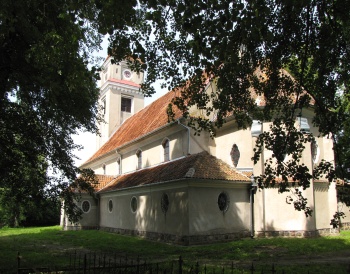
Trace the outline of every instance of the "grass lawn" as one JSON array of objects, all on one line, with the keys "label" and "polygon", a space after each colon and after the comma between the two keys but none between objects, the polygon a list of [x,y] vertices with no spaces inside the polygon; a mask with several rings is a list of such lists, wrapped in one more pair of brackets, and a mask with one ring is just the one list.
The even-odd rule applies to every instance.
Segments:
[{"label": "grass lawn", "polygon": [[122,258],[135,259],[139,256],[142,260],[157,262],[175,260],[181,255],[185,264],[190,265],[198,261],[201,265],[214,266],[235,264],[235,268],[240,269],[238,273],[242,273],[242,269],[246,269],[253,263],[257,267],[270,266],[274,264],[277,269],[282,269],[287,273],[327,273],[348,273],[350,262],[350,231],[342,231],[339,236],[312,238],[307,239],[295,238],[245,239],[224,243],[185,247],[153,242],[139,238],[92,230],[88,231],[62,231],[60,227],[20,228],[15,229],[5,228],[0,229],[0,273],[14,273],[17,268],[17,252],[22,258],[21,265],[26,267],[53,266],[66,265],[70,255],[74,252],[85,253],[95,252],[99,254],[110,254]]}]

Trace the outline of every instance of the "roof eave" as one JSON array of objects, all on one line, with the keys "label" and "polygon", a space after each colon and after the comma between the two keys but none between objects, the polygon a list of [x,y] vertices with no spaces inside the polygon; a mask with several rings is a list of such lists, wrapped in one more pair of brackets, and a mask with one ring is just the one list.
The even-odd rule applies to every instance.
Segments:
[{"label": "roof eave", "polygon": [[[214,187],[219,187],[218,183],[225,184],[225,185],[229,184],[233,188],[240,188],[241,185],[251,186],[251,182],[249,181],[237,180],[215,179],[202,178],[188,177],[184,177],[180,178],[171,180],[152,183],[144,185],[140,185],[128,187],[120,188],[109,190],[104,191],[105,187],[96,192],[98,194],[112,193],[113,192],[128,190],[137,189],[144,187],[163,185],[176,182],[183,182],[188,186],[203,186],[203,183],[208,183],[212,184],[214,183],[216,184],[212,186]],[[181,185],[177,184],[175,188],[178,188],[184,185]],[[196,182],[201,180],[201,183]]]}]

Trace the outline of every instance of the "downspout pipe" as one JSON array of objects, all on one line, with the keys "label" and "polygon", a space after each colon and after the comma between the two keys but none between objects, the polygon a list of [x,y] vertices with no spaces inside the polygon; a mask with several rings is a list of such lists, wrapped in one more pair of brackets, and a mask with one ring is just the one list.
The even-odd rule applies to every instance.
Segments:
[{"label": "downspout pipe", "polygon": [[250,191],[250,237],[253,239],[255,235],[255,230],[254,213],[254,195],[256,191],[257,187],[256,182],[255,184],[255,179],[253,175],[251,175],[250,180],[251,178],[251,183],[249,193]]},{"label": "downspout pipe", "polygon": [[187,137],[188,141],[187,139],[188,145],[188,149],[187,154],[189,155],[191,154],[190,143],[190,127],[189,127],[185,125],[180,122],[180,119],[176,120],[178,121],[178,124],[182,126],[186,129],[187,129],[188,137],[187,135],[188,139]]}]

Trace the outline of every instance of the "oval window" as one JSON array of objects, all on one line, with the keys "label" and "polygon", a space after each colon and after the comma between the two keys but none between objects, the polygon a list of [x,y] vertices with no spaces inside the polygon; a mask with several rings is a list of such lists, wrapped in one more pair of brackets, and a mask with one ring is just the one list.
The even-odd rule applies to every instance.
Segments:
[{"label": "oval window", "polygon": [[90,202],[86,200],[82,202],[82,211],[85,213],[89,212],[90,208]]},{"label": "oval window", "polygon": [[228,210],[230,202],[228,194],[225,192],[221,192],[218,197],[218,204],[219,210],[223,212],[224,213]]},{"label": "oval window", "polygon": [[108,208],[109,212],[112,212],[113,208],[113,201],[111,200],[109,200],[108,204]]},{"label": "oval window", "polygon": [[168,211],[169,205],[169,198],[167,194],[165,193],[164,193],[161,198],[161,208],[164,214]]},{"label": "oval window", "polygon": [[132,197],[131,202],[131,209],[134,214],[137,210],[138,205],[137,203],[137,199],[134,195],[134,197]]},{"label": "oval window", "polygon": [[240,157],[240,152],[238,147],[235,143],[232,147],[231,151],[230,153],[232,162],[235,168],[236,167],[237,167]]}]

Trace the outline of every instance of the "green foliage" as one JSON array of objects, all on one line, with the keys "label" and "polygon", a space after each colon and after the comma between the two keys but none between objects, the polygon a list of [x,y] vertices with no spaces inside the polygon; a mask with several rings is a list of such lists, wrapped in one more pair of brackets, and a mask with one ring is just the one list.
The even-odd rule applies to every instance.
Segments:
[{"label": "green foliage", "polygon": [[[142,87],[146,95],[153,94],[151,83],[159,79],[169,90],[177,89],[179,95],[171,102],[181,109],[185,117],[189,117],[189,124],[198,133],[202,130],[208,130],[215,135],[215,128],[222,126],[228,116],[232,116],[240,127],[247,128],[253,120],[273,121],[272,133],[265,133],[258,138],[258,148],[254,156],[254,162],[258,160],[263,146],[273,151],[273,159],[265,159],[265,175],[258,177],[260,185],[267,186],[276,181],[292,179],[292,185],[298,184],[304,189],[308,187],[313,177],[313,171],[300,164],[301,155],[308,143],[312,141],[312,135],[299,132],[296,121],[306,109],[312,109],[315,114],[313,122],[322,136],[329,135],[335,143],[335,151],[341,153],[336,137],[342,130],[344,123],[349,120],[348,111],[341,111],[340,90],[345,98],[349,97],[350,61],[349,45],[350,41],[349,23],[350,5],[349,0],[343,1],[222,1],[218,0],[204,1],[163,0],[144,1],[140,0],[129,29],[116,29],[110,33],[110,53],[117,61],[132,56],[131,65],[135,70],[143,70],[141,64],[147,67],[147,79]],[[334,172],[328,167],[334,163],[317,166],[317,176],[325,176],[331,181],[334,177]],[[191,109],[194,106],[204,111],[208,117],[191,116]],[[218,87],[209,94],[203,91],[214,82]],[[281,191],[289,190],[286,183],[281,185]],[[287,163],[283,163],[284,155],[289,155]],[[260,107],[259,102],[263,102],[264,108]],[[339,155],[338,160],[346,158]],[[215,117],[213,124],[210,117]]]},{"label": "green foliage", "polygon": [[[89,56],[93,50],[98,49],[101,41],[101,35],[97,33],[96,21],[98,14],[96,6],[93,2],[88,5],[80,1],[45,1],[41,0],[33,1],[5,0],[0,2],[0,144],[0,181],[2,208],[8,212],[14,211],[15,220],[8,223],[15,226],[24,211],[16,212],[28,207],[32,199],[42,199],[35,192],[52,191],[52,194],[57,194],[76,178],[79,171],[74,165],[74,158],[72,151],[77,148],[70,136],[80,130],[97,131],[96,127],[98,90],[95,83],[98,78],[96,66],[87,66],[92,60]],[[46,176],[47,165],[51,166],[56,177],[58,173],[67,180],[59,180],[57,185],[50,187],[55,182]]]}]

